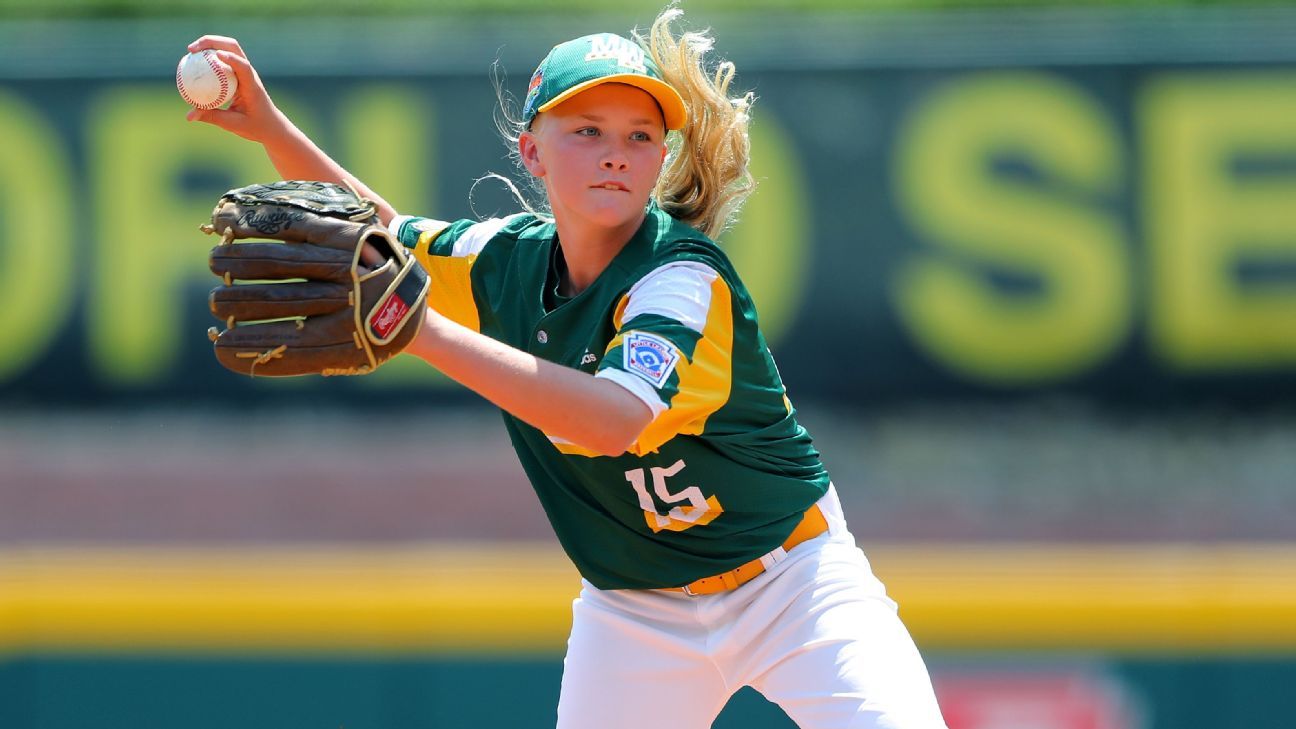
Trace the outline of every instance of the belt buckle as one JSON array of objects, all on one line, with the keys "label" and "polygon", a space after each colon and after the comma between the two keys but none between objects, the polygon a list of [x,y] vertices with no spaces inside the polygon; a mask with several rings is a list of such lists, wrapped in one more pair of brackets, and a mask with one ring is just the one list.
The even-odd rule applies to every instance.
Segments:
[{"label": "belt buckle", "polygon": [[690,583],[689,585],[685,585],[680,588],[684,594],[690,597],[698,597],[699,595],[693,592]]}]

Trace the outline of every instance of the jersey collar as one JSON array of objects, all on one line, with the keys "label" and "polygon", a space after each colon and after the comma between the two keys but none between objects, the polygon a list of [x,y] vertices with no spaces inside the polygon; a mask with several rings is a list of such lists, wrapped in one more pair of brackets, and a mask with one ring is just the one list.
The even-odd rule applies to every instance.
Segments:
[{"label": "jersey collar", "polygon": [[556,291],[559,273],[559,243],[556,226],[551,225],[551,245],[545,282],[544,300],[546,305],[552,303],[554,309],[571,299],[583,297],[586,293],[603,285],[610,280],[619,282],[631,275],[652,258],[658,241],[672,225],[673,219],[658,207],[655,202],[649,201],[645,216],[638,230],[609,263],[607,267],[585,291],[575,297],[558,297]]}]

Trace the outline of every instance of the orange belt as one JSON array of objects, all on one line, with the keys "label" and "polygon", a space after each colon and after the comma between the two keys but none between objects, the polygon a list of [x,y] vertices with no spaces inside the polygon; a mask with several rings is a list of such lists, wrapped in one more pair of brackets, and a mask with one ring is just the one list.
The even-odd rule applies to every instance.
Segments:
[{"label": "orange belt", "polygon": [[[772,556],[774,552],[753,560],[725,573],[700,579],[682,587],[665,588],[670,591],[683,592],[692,596],[715,594],[734,589],[748,582],[764,572],[766,568],[764,561],[766,557]],[[822,534],[828,530],[828,524],[817,503],[806,511],[801,521],[779,549],[786,552],[806,541]]]}]

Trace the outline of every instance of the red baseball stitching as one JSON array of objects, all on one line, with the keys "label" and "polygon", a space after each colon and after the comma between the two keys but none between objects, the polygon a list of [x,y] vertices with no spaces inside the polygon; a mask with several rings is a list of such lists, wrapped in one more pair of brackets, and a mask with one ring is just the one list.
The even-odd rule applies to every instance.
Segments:
[{"label": "red baseball stitching", "polygon": [[182,72],[186,59],[183,57],[177,66],[176,75],[176,83],[181,95],[184,100],[192,106],[196,106],[189,95],[183,81]]},{"label": "red baseball stitching", "polygon": [[200,105],[191,98],[183,82],[182,75],[184,60],[178,65],[176,75],[177,85],[183,99],[192,106],[202,109],[210,109],[218,107],[226,101],[229,86],[228,77],[218,65],[215,54],[208,50],[200,52],[220,82],[220,91],[216,100],[209,105]]},{"label": "red baseball stitching", "polygon": [[228,77],[221,69],[217,63],[216,54],[213,52],[204,51],[204,56],[212,70],[217,76],[220,82],[220,92],[213,106],[218,106],[226,101],[226,97],[228,90]]}]

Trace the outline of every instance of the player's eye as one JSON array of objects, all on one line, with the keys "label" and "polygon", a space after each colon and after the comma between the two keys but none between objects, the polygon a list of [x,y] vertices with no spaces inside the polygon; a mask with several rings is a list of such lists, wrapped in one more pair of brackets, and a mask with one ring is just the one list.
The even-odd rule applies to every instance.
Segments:
[{"label": "player's eye", "polygon": [[575,131],[577,135],[593,137],[599,135],[599,129],[592,127],[583,127]]},{"label": "player's eye", "polygon": [[632,133],[631,138],[636,141],[652,141],[651,136],[648,132],[640,131]]}]

